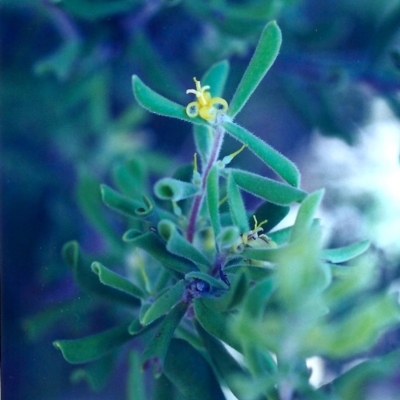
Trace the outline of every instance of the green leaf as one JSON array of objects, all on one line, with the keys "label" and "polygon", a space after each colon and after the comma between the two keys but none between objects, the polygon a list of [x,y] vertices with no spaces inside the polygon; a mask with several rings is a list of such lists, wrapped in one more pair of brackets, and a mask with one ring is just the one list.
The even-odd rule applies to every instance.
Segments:
[{"label": "green leaf", "polygon": [[[378,384],[387,384],[388,379],[392,379],[398,372],[400,368],[400,349],[397,349],[380,357],[373,358],[362,362],[340,375],[330,383],[319,388],[317,392],[323,392],[327,390],[331,393],[335,393],[340,399],[365,400],[365,388],[371,385],[371,387],[383,387]],[[391,393],[390,388],[388,392]]]},{"label": "green leaf", "polygon": [[67,320],[78,314],[86,314],[90,313],[93,307],[93,298],[89,295],[83,295],[72,299],[59,302],[43,309],[31,316],[22,320],[22,327],[29,341],[35,342],[41,339],[46,332],[50,332],[61,320]]},{"label": "green leaf", "polygon": [[213,142],[213,135],[212,131],[211,126],[198,125],[194,125],[193,129],[196,148],[197,151],[200,155],[202,163],[202,166],[206,165],[208,159],[210,154]]},{"label": "green leaf", "polygon": [[102,184],[100,187],[101,191],[102,199],[105,205],[114,210],[128,217],[139,218],[135,211],[143,205],[139,201],[131,199],[118,193],[106,185]]},{"label": "green leaf", "polygon": [[199,191],[199,187],[191,183],[186,182],[171,178],[165,178],[158,180],[154,187],[154,191],[157,197],[163,200],[170,200],[175,202],[177,201],[195,196]]},{"label": "green leaf", "polygon": [[102,390],[108,382],[111,375],[114,369],[116,362],[116,358],[114,354],[109,354],[105,356],[88,364],[85,368],[81,368],[74,370],[71,376],[71,381],[74,383],[78,383],[85,380],[93,391],[98,392]]},{"label": "green leaf", "polygon": [[247,232],[250,230],[248,222],[247,215],[244,203],[238,187],[231,173],[229,172],[227,182],[227,194],[229,205],[230,212],[232,219],[233,223],[238,227],[241,233]]},{"label": "green leaf", "polygon": [[129,334],[128,329],[129,324],[125,323],[121,325],[97,334],[74,340],[58,340],[52,343],[56,348],[60,349],[65,360],[73,364],[77,364],[84,363],[98,359],[117,349],[127,342],[132,339],[132,335]]},{"label": "green leaf", "polygon": [[228,286],[224,283],[208,274],[201,272],[191,272],[185,275],[185,280],[195,279],[199,279],[203,281],[207,282],[212,286],[219,289],[224,289],[224,290],[228,289]]},{"label": "green leaf", "polygon": [[236,338],[231,335],[228,327],[230,326],[232,318],[230,314],[217,312],[206,306],[201,298],[195,298],[193,302],[195,314],[199,322],[204,329],[211,334],[224,342],[235,349],[240,352],[241,351],[241,347]]},{"label": "green leaf", "polygon": [[400,316],[400,308],[396,296],[384,294],[371,297],[356,307],[340,321],[322,326],[317,326],[308,333],[305,345],[309,352],[316,352],[334,358],[343,358],[353,356],[370,348],[377,341],[379,337],[385,330],[398,324]]},{"label": "green leaf", "polygon": [[64,42],[61,46],[59,46],[55,52],[35,63],[34,68],[35,74],[42,75],[48,73],[54,73],[57,78],[61,81],[68,79],[72,72],[76,62],[81,53],[82,49],[81,43],[77,40],[69,40]]},{"label": "green leaf", "polygon": [[223,93],[228,76],[230,67],[229,62],[230,61],[224,60],[213,64],[204,75],[201,81],[203,86],[211,86],[209,90],[212,97],[221,97]]},{"label": "green leaf", "polygon": [[128,384],[128,400],[146,400],[145,379],[141,366],[140,361],[140,355],[134,350],[129,353],[129,361]]},{"label": "green leaf", "polygon": [[[264,232],[268,232],[274,228],[277,225],[286,217],[290,210],[290,206],[283,206],[268,202],[263,202],[257,209],[254,214],[259,222],[267,220],[267,223],[263,224],[262,229],[263,227]],[[277,242],[276,240],[273,241]]]},{"label": "green leaf", "polygon": [[149,324],[157,319],[169,311],[176,304],[181,300],[184,293],[185,287],[185,281],[180,279],[175,285],[171,287],[153,302],[141,318],[140,322],[145,325]]},{"label": "green leaf", "polygon": [[367,251],[370,245],[370,240],[363,240],[344,247],[332,249],[326,249],[322,250],[321,258],[329,262],[336,263],[340,263],[348,261],[362,254]]},{"label": "green leaf", "polygon": [[293,224],[290,240],[292,242],[299,238],[303,235],[311,228],[314,217],[317,210],[322,200],[324,193],[323,189],[315,192],[309,195],[303,200],[299,209],[297,215],[294,225]]},{"label": "green leaf", "polygon": [[211,169],[207,177],[206,190],[207,203],[211,222],[213,229],[215,238],[220,232],[221,227],[219,212],[219,177],[218,168],[215,164]]},{"label": "green leaf", "polygon": [[195,327],[200,336],[200,337],[207,352],[218,372],[231,390],[233,394],[240,398],[241,398],[242,392],[238,386],[238,376],[240,376],[244,379],[251,379],[251,377],[231,355],[222,344],[222,343],[211,335],[195,320]]},{"label": "green leaf", "polygon": [[240,237],[240,232],[237,226],[226,226],[221,229],[221,233],[217,236],[216,240],[219,249],[229,249],[233,246],[237,244],[238,240]]},{"label": "green leaf", "polygon": [[104,207],[102,203],[102,198],[100,188],[100,184],[96,178],[83,168],[79,169],[78,183],[76,191],[76,195],[80,209],[81,209],[85,216],[96,229],[107,237],[111,241],[113,246],[119,248],[121,247],[121,243],[113,228],[112,228],[104,214]]},{"label": "green leaf", "polygon": [[134,74],[132,78],[133,92],[138,103],[144,108],[153,113],[168,117],[177,118],[188,122],[207,126],[207,122],[199,117],[191,118],[186,113],[185,107],[182,106],[169,100],[155,92],[147,86]]},{"label": "green leaf", "polygon": [[173,339],[170,344],[165,360],[164,367],[164,372],[167,377],[176,387],[186,400],[225,400],[225,397],[217,380],[210,366],[198,351],[193,348],[189,343],[181,339]]},{"label": "green leaf", "polygon": [[158,377],[162,370],[165,357],[173,335],[175,330],[184,316],[188,306],[188,304],[183,302],[176,304],[161,323],[156,333],[146,346],[141,358],[143,366],[152,365],[153,367],[153,371]]},{"label": "green leaf", "polygon": [[164,242],[153,233],[149,232],[144,234],[134,229],[132,229],[124,233],[123,240],[136,246],[143,249],[157,260],[172,273],[179,278],[190,272],[198,269],[195,264],[192,263],[184,258],[173,255],[167,250]]},{"label": "green leaf", "polygon": [[253,319],[261,319],[262,316],[265,310],[266,305],[269,299],[276,288],[275,281],[270,278],[259,282],[249,290],[247,292],[244,302],[243,306],[243,310]]},{"label": "green leaf", "polygon": [[113,180],[120,191],[125,195],[129,197],[133,197],[140,198],[140,197],[145,186],[146,178],[145,170],[143,162],[139,161],[136,156],[136,158],[128,160],[122,163],[117,164],[113,169]]},{"label": "green leaf", "polygon": [[270,202],[281,205],[289,205],[294,202],[298,202],[302,200],[306,197],[307,193],[301,190],[259,175],[237,169],[230,169],[234,179],[238,186],[247,191]]},{"label": "green leaf", "polygon": [[63,246],[62,253],[65,262],[72,268],[76,282],[86,291],[112,301],[121,303],[130,307],[139,305],[140,301],[136,298],[120,290],[102,284],[92,271],[91,266],[90,268],[91,263],[84,254],[80,251],[78,243],[73,241],[67,243]]},{"label": "green leaf", "polygon": [[130,295],[139,299],[145,299],[145,294],[139,288],[130,281],[124,277],[115,273],[98,262],[93,262],[91,266],[92,271],[99,277],[100,282],[115,289],[120,290]]},{"label": "green leaf", "polygon": [[235,309],[241,302],[247,292],[249,285],[249,281],[246,274],[242,272],[237,273],[228,275],[231,285],[228,291],[221,295],[217,297],[203,298],[202,301],[205,306],[215,311],[224,312]]},{"label": "green leaf", "polygon": [[232,122],[225,122],[223,125],[227,132],[236,139],[242,143],[248,146],[248,148],[286,182],[295,187],[299,187],[300,183],[300,173],[295,165],[287,158],[264,141],[242,127]]},{"label": "green leaf", "polygon": [[208,269],[211,265],[210,260],[202,253],[191,243],[184,238],[181,234],[179,234],[175,226],[171,221],[167,220],[162,220],[158,225],[158,231],[163,238],[167,241],[167,250],[173,254],[188,259],[194,263],[204,266]]},{"label": "green leaf", "polygon": [[251,60],[231,101],[228,113],[233,118],[238,114],[267,72],[273,64],[279,52],[282,40],[281,32],[276,22],[272,21],[266,25],[262,33],[258,44]]}]

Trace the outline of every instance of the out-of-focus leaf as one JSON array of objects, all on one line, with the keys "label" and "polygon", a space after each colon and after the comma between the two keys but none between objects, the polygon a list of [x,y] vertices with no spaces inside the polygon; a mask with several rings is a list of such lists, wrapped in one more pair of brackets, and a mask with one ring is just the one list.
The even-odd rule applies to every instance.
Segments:
[{"label": "out-of-focus leaf", "polygon": [[105,217],[102,202],[100,187],[100,183],[95,177],[91,175],[85,170],[81,168],[79,172],[78,185],[76,190],[76,194],[79,206],[84,214],[97,230],[106,236],[116,248],[121,248],[121,242],[116,234],[114,230]]},{"label": "out-of-focus leaf", "polygon": [[176,272],[178,277],[185,274],[198,269],[195,264],[184,258],[176,256],[167,251],[164,241],[163,243],[154,233],[150,232],[144,234],[134,229],[124,232],[123,240],[136,246],[146,251],[157,260],[165,267],[176,276]]},{"label": "out-of-focus leaf", "polygon": [[140,197],[145,186],[145,171],[143,163],[136,158],[128,160],[122,163],[117,164],[113,169],[113,179],[119,190],[125,195],[129,197],[133,197],[140,198]]},{"label": "out-of-focus leaf", "polygon": [[50,307],[45,308],[32,316],[25,318],[22,322],[22,327],[28,338],[28,340],[35,342],[41,338],[46,332],[50,331],[59,320],[70,317],[75,314],[80,313],[88,313],[93,306],[93,300],[88,296],[81,296],[72,300],[67,300]]},{"label": "out-of-focus leaf", "polygon": [[129,353],[129,363],[128,382],[128,386],[127,390],[128,394],[128,400],[146,400],[146,394],[145,387],[144,376],[140,361],[140,355],[134,350]]},{"label": "out-of-focus leaf", "polygon": [[212,97],[221,97],[223,93],[228,76],[230,67],[229,62],[230,61],[224,60],[213,64],[204,75],[201,82],[203,86],[211,86],[209,90]]},{"label": "out-of-focus leaf", "polygon": [[229,169],[231,172],[237,185],[247,191],[275,204],[286,205],[303,200],[307,195],[304,191],[259,175],[237,169]]},{"label": "out-of-focus leaf", "polygon": [[375,343],[384,329],[397,325],[400,320],[400,308],[396,296],[386,294],[373,296],[358,306],[339,321],[321,326],[315,326],[308,334],[303,344],[308,352],[316,352],[334,358],[342,358],[352,356],[368,349]]},{"label": "out-of-focus leaf", "polygon": [[109,286],[102,284],[93,272],[90,266],[91,263],[84,254],[80,251],[78,243],[73,241],[67,243],[63,246],[62,253],[65,262],[72,268],[76,282],[86,291],[107,299],[113,301],[118,302],[131,307],[140,305],[140,301],[136,298],[126,293]]},{"label": "out-of-focus leaf", "polygon": [[154,374],[158,376],[161,374],[163,367],[165,357],[173,335],[176,328],[179,324],[187,309],[188,303],[181,302],[174,306],[168,315],[164,318],[152,339],[147,344],[141,357],[142,363],[145,367],[148,365],[152,365]]},{"label": "out-of-focus leaf", "polygon": [[89,0],[64,0],[61,2],[61,6],[71,13],[77,16],[91,21],[99,19],[108,18],[114,15],[123,13],[128,11],[128,10],[132,12],[132,8],[135,9],[135,7],[140,5],[140,0],[119,0],[113,1],[101,0],[97,2],[95,7],[93,6],[93,2]]},{"label": "out-of-focus leaf", "polygon": [[120,290],[130,295],[139,299],[145,299],[145,294],[137,286],[123,276],[117,274],[104,266],[98,262],[93,262],[91,266],[92,271],[99,277],[100,282],[115,289]]},{"label": "out-of-focus leaf", "polygon": [[234,394],[239,398],[242,393],[238,385],[238,376],[240,376],[244,379],[251,379],[250,376],[232,356],[222,344],[220,341],[211,335],[196,321],[195,325],[197,332],[198,332],[206,350],[217,370]]},{"label": "out-of-focus leaf", "polygon": [[71,73],[72,69],[78,58],[80,54],[81,50],[81,45],[79,41],[75,40],[71,40],[61,45],[55,52],[43,59],[39,61],[34,65],[34,69],[35,73],[42,75],[48,73],[54,73],[59,80],[63,81],[67,79]]},{"label": "out-of-focus leaf", "polygon": [[367,251],[370,245],[370,240],[364,240],[344,247],[333,249],[326,249],[322,250],[321,258],[325,260],[334,263],[340,263],[348,261],[362,254]]},{"label": "out-of-focus leaf", "polygon": [[140,322],[145,325],[149,324],[166,313],[177,303],[181,300],[185,289],[185,281],[180,279],[175,285],[170,288],[154,301],[140,319]]},{"label": "out-of-focus leaf", "polygon": [[262,33],[252,58],[230,103],[230,107],[228,113],[233,118],[237,115],[246,103],[251,95],[257,87],[267,72],[273,64],[279,52],[282,40],[281,32],[276,22],[274,21],[266,25]]},{"label": "out-of-focus leaf", "polygon": [[388,379],[392,379],[398,372],[400,367],[400,350],[398,349],[380,357],[374,358],[363,362],[350,369],[328,384],[321,387],[317,392],[324,392],[327,388],[330,393],[334,393],[338,398],[345,399],[350,398],[353,400],[364,400],[366,394],[365,392],[370,384],[372,389],[371,383],[377,383],[382,380],[386,383]]},{"label": "out-of-focus leaf", "polygon": [[114,368],[116,363],[116,358],[115,354],[109,354],[97,360],[93,361],[84,368],[80,368],[76,370],[74,370],[71,376],[71,381],[74,383],[78,383],[82,381],[88,382],[89,386],[93,391],[98,392],[104,388],[107,383]]},{"label": "out-of-focus leaf", "polygon": [[141,29],[134,29],[130,42],[130,51],[133,54],[140,54],[140,57],[135,57],[135,62],[139,63],[141,71],[145,74],[145,77],[156,91],[159,91],[169,97],[177,99],[182,98],[183,93],[173,73],[173,68],[161,68],[163,61],[159,54],[155,49],[150,40],[149,36]]},{"label": "out-of-focus leaf", "polygon": [[196,298],[193,302],[196,317],[203,328],[208,332],[232,347],[238,351],[241,351],[240,345],[236,339],[230,333],[228,328],[231,319],[229,314],[217,312],[206,306],[200,298]]},{"label": "out-of-focus leaf", "polygon": [[223,125],[227,132],[236,139],[244,144],[258,157],[277,174],[288,183],[293,186],[298,187],[300,184],[300,173],[296,166],[288,159],[261,139],[257,137],[242,127],[232,122],[225,122]]},{"label": "out-of-focus leaf", "polygon": [[312,225],[313,219],[314,221],[314,216],[319,206],[321,201],[324,194],[324,190],[319,190],[309,195],[303,200],[299,209],[297,215],[295,222],[292,228],[290,240],[292,242],[299,238],[303,235],[308,232]]},{"label": "out-of-focus leaf", "polygon": [[237,244],[238,239],[240,236],[240,232],[237,226],[226,226],[221,229],[221,231],[219,234],[216,238],[216,242],[218,246],[218,248],[223,249],[230,249],[233,245]]},{"label": "out-of-focus leaf", "polygon": [[73,364],[78,364],[96,360],[106,355],[112,351],[120,347],[127,342],[132,339],[132,335],[129,334],[128,329],[129,324],[125,323],[117,327],[89,336],[80,339],[72,340],[58,340],[52,343],[56,348],[60,349],[66,361]]},{"label": "out-of-focus leaf", "polygon": [[189,343],[181,339],[172,339],[165,359],[164,368],[164,372],[167,377],[176,387],[181,394],[188,400],[225,400],[225,397],[217,380],[210,366],[198,351],[193,348]]}]

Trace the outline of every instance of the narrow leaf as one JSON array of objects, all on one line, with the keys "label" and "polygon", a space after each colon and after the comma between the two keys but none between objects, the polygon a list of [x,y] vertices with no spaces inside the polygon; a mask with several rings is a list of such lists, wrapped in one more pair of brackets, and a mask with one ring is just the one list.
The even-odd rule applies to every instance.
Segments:
[{"label": "narrow leaf", "polygon": [[314,217],[317,210],[321,202],[322,198],[324,194],[324,190],[319,190],[309,195],[303,200],[299,209],[297,215],[294,225],[293,224],[290,240],[292,242],[299,238],[311,228]]},{"label": "narrow leaf", "polygon": [[179,277],[187,273],[198,269],[196,265],[185,259],[172,254],[167,250],[163,241],[151,232],[143,234],[133,229],[126,232],[123,237],[123,240],[136,246],[143,249],[161,263],[165,267],[176,276]]},{"label": "narrow leaf", "polygon": [[241,350],[240,344],[238,342],[230,333],[229,327],[231,322],[231,318],[230,314],[217,312],[206,306],[203,301],[199,298],[193,300],[195,314],[199,322],[204,329],[214,336],[221,340],[235,349],[240,352]]},{"label": "narrow leaf", "polygon": [[248,232],[250,230],[248,222],[247,215],[244,203],[238,187],[231,173],[229,173],[227,183],[227,194],[229,205],[229,207],[233,223],[238,227],[241,233]]},{"label": "narrow leaf", "polygon": [[106,185],[103,184],[100,186],[101,190],[102,199],[105,204],[112,209],[124,215],[129,217],[138,218],[136,212],[137,208],[141,207],[143,205],[139,202],[131,199],[127,197],[122,195],[110,188]]},{"label": "narrow leaf", "polygon": [[237,115],[248,100],[274,62],[279,52],[282,40],[281,32],[276,22],[272,21],[266,25],[261,35],[258,45],[237,89],[230,104],[229,115],[233,118]]},{"label": "narrow leaf", "polygon": [[238,386],[238,377],[240,376],[244,379],[251,379],[250,375],[246,372],[227,350],[220,341],[211,335],[196,321],[195,324],[196,329],[199,334],[208,354],[219,373],[225,381],[234,395],[241,399],[242,392]]},{"label": "narrow leaf", "polygon": [[132,79],[133,91],[135,98],[142,107],[153,113],[160,115],[179,119],[196,124],[207,125],[207,122],[199,117],[191,118],[186,114],[185,107],[173,102],[174,101],[169,100],[155,92],[143,83],[137,75],[133,75]]},{"label": "narrow leaf", "polygon": [[175,226],[171,221],[167,220],[162,220],[158,225],[158,231],[163,238],[167,241],[167,250],[176,255],[181,257],[186,258],[193,262],[205,266],[207,268],[211,266],[210,260],[202,253],[191,243],[184,238],[177,230]]},{"label": "narrow leaf", "polygon": [[186,400],[225,400],[225,397],[211,367],[199,352],[192,347],[189,343],[181,339],[173,339],[171,343],[165,358],[164,368],[164,372],[167,377],[176,387]]},{"label": "narrow leaf", "polygon": [[91,268],[94,273],[98,275],[100,282],[106,285],[111,287],[122,291],[135,297],[139,299],[145,299],[145,294],[139,288],[130,281],[124,277],[115,273],[98,262],[92,262]]},{"label": "narrow leaf", "polygon": [[212,131],[210,126],[198,125],[194,125],[194,138],[197,152],[201,155],[202,166],[206,165],[208,159],[211,151],[213,140],[213,136]]},{"label": "narrow leaf", "polygon": [[87,292],[92,293],[109,300],[116,301],[129,306],[138,306],[140,303],[138,299],[122,291],[106,285],[102,284],[92,271],[91,266],[90,268],[91,263],[84,254],[80,251],[78,243],[74,241],[72,241],[65,244],[62,250],[64,261],[72,268],[76,282]]},{"label": "narrow leaf", "polygon": [[125,323],[117,327],[89,336],[80,339],[72,340],[58,340],[52,343],[56,348],[60,349],[65,360],[73,364],[80,364],[98,359],[113,351],[132,339],[132,335],[129,334],[128,329],[129,324]]},{"label": "narrow leaf", "polygon": [[203,281],[207,282],[212,286],[219,289],[228,289],[228,286],[224,283],[208,274],[201,272],[191,272],[187,274],[186,273],[185,278],[186,280],[193,279],[199,279]]},{"label": "narrow leaf", "polygon": [[298,202],[304,199],[308,195],[304,191],[264,177],[248,172],[236,169],[230,169],[236,183],[245,190],[259,197],[276,204],[285,205],[289,205],[294,202]]},{"label": "narrow leaf", "polygon": [[230,61],[224,60],[213,64],[209,69],[204,75],[201,81],[203,86],[207,85],[210,86],[210,92],[212,97],[221,97],[223,93],[228,76],[230,67],[229,62]]},{"label": "narrow leaf", "polygon": [[134,350],[130,352],[129,359],[128,385],[128,400],[146,400],[145,379],[140,363],[140,357],[138,353]]},{"label": "narrow leaf", "polygon": [[116,359],[115,354],[109,354],[97,360],[93,361],[84,368],[80,368],[74,371],[71,376],[71,381],[74,383],[78,383],[85,380],[93,391],[98,392],[103,389],[108,382],[116,363]]},{"label": "narrow leaf", "polygon": [[370,244],[370,240],[363,240],[344,247],[332,249],[326,249],[322,250],[322,259],[334,263],[340,263],[348,261],[362,254],[369,248]]},{"label": "narrow leaf", "polygon": [[154,301],[142,317],[140,322],[145,325],[149,324],[169,311],[176,304],[181,300],[185,289],[185,281],[180,279],[175,285],[170,288]]},{"label": "narrow leaf", "polygon": [[225,122],[223,125],[227,132],[236,139],[242,143],[248,146],[249,149],[267,165],[277,174],[288,183],[293,186],[299,187],[300,183],[300,173],[294,163],[261,139],[256,136],[242,127],[232,122]]},{"label": "narrow leaf", "polygon": [[156,376],[161,373],[165,356],[168,350],[169,345],[175,330],[186,312],[188,304],[183,302],[181,302],[176,305],[164,319],[157,330],[156,334],[153,337],[148,343],[145,348],[141,360],[145,367],[150,364],[153,366],[153,371]]}]

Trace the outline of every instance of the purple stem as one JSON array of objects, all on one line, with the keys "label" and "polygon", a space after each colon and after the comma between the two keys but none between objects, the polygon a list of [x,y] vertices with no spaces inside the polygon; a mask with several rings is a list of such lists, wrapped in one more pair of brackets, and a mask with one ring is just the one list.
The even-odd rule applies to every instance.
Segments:
[{"label": "purple stem", "polygon": [[189,242],[193,242],[198,214],[199,214],[202,203],[205,195],[207,179],[210,171],[215,162],[217,161],[221,148],[225,132],[221,125],[218,125],[215,130],[215,136],[210,156],[205,167],[202,175],[201,188],[201,193],[197,195],[194,199],[190,214],[188,226],[186,234],[187,239]]}]

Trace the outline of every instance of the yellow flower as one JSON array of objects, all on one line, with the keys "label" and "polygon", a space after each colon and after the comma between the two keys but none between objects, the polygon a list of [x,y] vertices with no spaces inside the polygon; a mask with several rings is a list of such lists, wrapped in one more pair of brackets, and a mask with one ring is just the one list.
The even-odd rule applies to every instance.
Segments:
[{"label": "yellow flower", "polygon": [[186,112],[189,117],[193,118],[199,115],[202,118],[209,121],[214,120],[217,114],[226,112],[228,109],[228,103],[223,99],[219,97],[211,98],[211,94],[207,91],[211,87],[207,85],[202,87],[200,81],[193,77],[197,89],[190,89],[186,91],[187,94],[192,93],[196,96],[197,100],[188,104],[186,108]]}]

